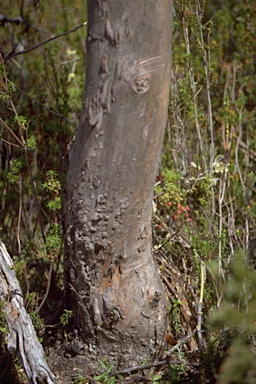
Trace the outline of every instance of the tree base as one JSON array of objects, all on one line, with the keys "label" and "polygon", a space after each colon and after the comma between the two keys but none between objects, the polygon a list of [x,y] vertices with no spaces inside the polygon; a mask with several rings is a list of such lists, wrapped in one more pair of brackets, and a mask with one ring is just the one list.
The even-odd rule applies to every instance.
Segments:
[{"label": "tree base", "polygon": [[[147,347],[140,346],[141,349],[138,355],[131,354],[130,359],[127,359],[127,355],[124,354],[121,347],[117,353],[115,351],[111,352],[107,355],[101,350],[90,344],[85,343],[78,335],[76,330],[65,335],[65,338],[60,338],[52,345],[47,348],[48,362],[49,366],[58,378],[58,384],[70,384],[80,376],[80,375],[86,378],[91,378],[104,372],[104,369],[101,364],[102,361],[107,366],[113,363],[113,372],[114,372],[144,364],[146,360],[148,364],[150,361]],[[152,356],[152,362],[156,359]],[[143,355],[143,348],[145,349],[144,356]],[[123,349],[125,351],[125,346],[124,344]]]}]

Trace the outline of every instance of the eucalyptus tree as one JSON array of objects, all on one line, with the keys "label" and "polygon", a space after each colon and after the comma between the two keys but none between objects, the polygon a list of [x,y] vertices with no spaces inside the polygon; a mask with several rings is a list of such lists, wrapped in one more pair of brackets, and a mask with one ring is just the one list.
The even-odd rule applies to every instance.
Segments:
[{"label": "eucalyptus tree", "polygon": [[71,152],[67,180],[65,211],[66,270],[67,276],[67,298],[71,304],[74,320],[85,342],[90,345],[90,360],[92,366],[105,356],[116,359],[117,366],[136,364],[142,360],[155,357],[160,351],[164,343],[167,306],[165,294],[153,256],[151,236],[151,215],[154,184],[157,172],[167,117],[171,66],[172,2],[168,0],[124,0],[100,1],[88,0],[88,21],[86,79],[80,122]]}]

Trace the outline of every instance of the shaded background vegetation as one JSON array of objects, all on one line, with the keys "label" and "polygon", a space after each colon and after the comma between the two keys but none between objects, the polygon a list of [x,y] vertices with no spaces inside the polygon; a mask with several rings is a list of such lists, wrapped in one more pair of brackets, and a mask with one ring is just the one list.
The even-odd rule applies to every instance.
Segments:
[{"label": "shaded background vegetation", "polygon": [[[154,252],[169,299],[169,333],[175,341],[197,329],[193,338],[176,352],[180,367],[169,366],[160,372],[163,380],[171,377],[172,382],[223,383],[256,383],[256,371],[253,363],[255,346],[255,267],[256,247],[255,222],[256,138],[255,134],[256,52],[256,6],[253,0],[240,1],[232,0],[211,2],[184,0],[175,2],[173,42],[173,67],[169,114],[161,164],[156,182],[152,218]],[[29,311],[42,342],[52,325],[57,333],[62,333],[72,314],[66,309],[62,299],[63,285],[62,201],[65,196],[65,176],[68,165],[68,151],[78,123],[83,94],[86,26],[26,53],[20,52],[83,24],[86,20],[85,1],[76,0],[71,4],[65,0],[51,1],[3,1],[0,20],[1,62],[0,106],[0,235],[13,257]],[[13,368],[10,358],[5,352],[5,326],[1,319],[2,342],[1,365],[5,363],[7,373]],[[200,366],[192,371],[186,366],[188,362],[200,362]]]}]

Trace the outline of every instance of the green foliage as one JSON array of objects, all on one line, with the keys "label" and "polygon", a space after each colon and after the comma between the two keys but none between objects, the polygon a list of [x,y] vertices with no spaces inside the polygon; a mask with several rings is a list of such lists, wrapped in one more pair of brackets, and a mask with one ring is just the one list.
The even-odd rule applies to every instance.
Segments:
[{"label": "green foliage", "polygon": [[46,237],[46,249],[48,252],[52,252],[52,251],[57,249],[61,246],[62,242],[62,239],[60,233],[60,228],[59,223],[54,223],[52,227],[49,231]]},{"label": "green foliage", "polygon": [[35,136],[33,135],[31,135],[26,141],[26,145],[28,149],[33,150],[35,149],[37,145],[37,141]]},{"label": "green foliage", "polygon": [[[158,198],[158,202],[169,211],[178,211],[182,203],[184,204],[186,194],[184,190],[181,189],[180,184],[180,175],[174,171],[167,168],[163,169],[161,179],[162,177],[162,182],[155,187],[155,192]],[[162,183],[164,183],[163,188]]]},{"label": "green foliage", "polygon": [[52,199],[47,203],[47,207],[51,210],[53,211],[57,211],[61,209],[61,199],[60,194],[61,188],[61,184],[58,178],[58,176],[56,172],[52,170],[51,170],[47,172],[46,176],[47,178],[45,183],[43,183],[43,188],[44,188],[50,192],[52,196]]},{"label": "green foliage", "polygon": [[178,334],[182,329],[182,325],[181,310],[180,308],[183,304],[181,300],[173,298],[172,303],[171,312],[172,324],[172,328],[175,332],[175,334]]},{"label": "green foliage", "polygon": [[254,320],[256,315],[256,309],[255,305],[256,297],[256,277],[255,270],[253,269],[245,263],[243,254],[241,253],[236,255],[236,259],[229,265],[229,277],[226,283],[221,288],[224,298],[224,302],[220,310],[214,312],[211,317],[211,324],[217,325],[221,327],[228,326],[228,328],[235,330],[241,330],[248,333],[253,334],[256,332],[256,325]]},{"label": "green foliage", "polygon": [[78,380],[77,378],[73,383],[74,384],[88,384],[88,380],[83,377],[83,376],[79,374]]},{"label": "green foliage", "polygon": [[[155,206],[160,215],[168,226],[168,219],[183,221],[192,221],[190,214],[190,208],[187,204],[187,194],[186,190],[182,188],[181,184],[182,182],[180,174],[174,171],[167,168],[163,168],[161,175],[160,180],[155,187]],[[158,225],[158,229],[162,230],[162,226]]]},{"label": "green foliage", "polygon": [[171,365],[169,368],[169,376],[172,381],[170,382],[174,383],[174,384],[179,382],[180,378],[179,372],[179,368],[180,367],[176,366]]},{"label": "green foliage", "polygon": [[220,376],[219,374],[219,379],[222,384],[231,384],[235,383],[244,384],[254,384],[256,380],[255,355],[251,350],[247,342],[244,337],[237,337],[234,341],[229,351],[229,357],[227,358],[222,366]]},{"label": "green foliage", "polygon": [[[52,291],[57,293],[63,282],[63,254],[61,214],[63,188],[67,166],[68,145],[74,133],[81,107],[84,77],[83,52],[80,45],[83,32],[78,31],[75,36],[66,35],[65,40],[60,39],[26,55],[17,56],[14,61],[0,62],[0,113],[1,117],[0,128],[0,184],[1,204],[0,208],[1,236],[8,244],[8,249],[14,256],[16,272],[22,287],[27,294],[27,304],[35,323],[39,323],[40,317],[36,310],[47,288],[49,281]],[[2,37],[6,55],[19,41],[27,47],[35,46],[39,41],[45,41],[47,34],[56,35],[84,22],[86,15],[85,5],[76,0],[71,9],[67,0],[47,4],[43,1],[39,8],[35,4],[28,8],[25,2],[22,6],[25,24],[9,24],[10,32]],[[19,15],[21,9],[17,3],[10,8],[8,2],[4,1],[2,5],[2,12],[9,17]],[[49,301],[56,300],[48,296],[42,312],[49,312]],[[49,277],[49,263],[53,265],[53,272]],[[11,34],[14,40],[12,45],[10,39]]]},{"label": "green foliage", "polygon": [[109,377],[113,369],[114,365],[114,363],[112,362],[108,364],[107,365],[104,361],[100,361],[100,364],[104,370],[104,372],[103,373],[99,375],[94,377],[94,380],[96,380],[100,382],[101,383],[111,384],[115,384],[117,382],[115,377]]},{"label": "green foliage", "polygon": [[150,373],[149,376],[150,379],[153,384],[160,384],[160,383],[159,379],[160,381],[163,375],[161,374],[163,373],[158,373],[154,375],[153,373]]},{"label": "green foliage", "polygon": [[20,126],[24,128],[27,124],[27,119],[23,116],[21,115],[17,116],[18,115],[14,116],[14,121]]},{"label": "green foliage", "polygon": [[[14,83],[8,80],[7,80],[5,84],[1,84],[0,99],[0,100],[5,101],[6,101],[11,98],[14,93],[16,92],[16,88]],[[6,67],[1,61],[0,63],[0,76],[2,77],[6,77]]]},{"label": "green foliage", "polygon": [[211,326],[227,330],[232,333],[232,337],[233,341],[230,342],[229,353],[221,369],[220,378],[222,384],[231,384],[235,382],[250,384],[255,382],[256,373],[255,366],[255,356],[253,352],[255,341],[256,326],[255,322],[256,310],[255,306],[256,296],[256,277],[255,270],[246,264],[242,253],[238,253],[235,260],[229,266],[229,278],[226,283],[222,286],[221,291],[223,295],[223,303],[221,308],[213,312],[209,320]]},{"label": "green foliage", "polygon": [[4,301],[0,300],[0,330],[1,338],[0,336],[1,344],[0,342],[1,346],[4,341],[5,339],[4,335],[5,336],[6,336],[8,332],[8,328],[6,323],[4,309]]},{"label": "green foliage", "polygon": [[72,310],[70,310],[64,309],[63,313],[60,318],[60,321],[63,326],[66,326],[71,318],[72,318],[73,314]]},{"label": "green foliage", "polygon": [[[30,316],[35,329],[39,334],[44,328],[43,322],[37,310],[38,306],[38,302],[39,298],[38,294],[36,292],[32,292],[27,294],[26,294],[25,298],[26,302],[26,307],[28,312]],[[42,341],[42,339],[39,340]]]},{"label": "green foliage", "polygon": [[10,184],[15,184],[19,182],[20,178],[20,171],[22,167],[22,162],[18,159],[14,159],[10,164],[10,169],[8,173],[7,174],[7,178]]},{"label": "green foliage", "polygon": [[14,264],[14,268],[16,275],[18,279],[18,280],[22,280],[24,274],[26,270],[26,263],[24,259],[19,259],[16,255],[13,260]]},{"label": "green foliage", "polygon": [[[82,101],[84,74],[84,53],[80,43],[86,34],[84,29],[41,47],[25,55],[20,55],[4,63],[0,56],[0,193],[1,197],[0,212],[0,237],[5,241],[14,260],[14,267],[25,296],[26,307],[39,336],[44,332],[44,318],[52,314],[62,298],[61,294],[63,285],[63,252],[61,215],[63,188],[67,169],[68,145],[77,127]],[[51,36],[72,29],[86,20],[86,4],[78,0],[74,1],[71,8],[67,0],[56,1],[48,4],[43,0],[38,8],[37,2],[21,5],[14,2],[11,8],[8,1],[1,2],[1,12],[10,19],[22,14],[21,23],[8,23],[0,26],[1,39],[6,57],[17,44],[19,50],[34,46]],[[67,324],[72,312],[66,311],[61,317],[62,325]],[[5,329],[4,323],[0,320],[1,332]]]},{"label": "green foliage", "polygon": [[[197,322],[199,309],[194,310],[196,297],[200,298],[200,269],[203,260],[205,267],[205,281],[202,308],[202,321],[213,313],[213,319],[229,329],[229,347],[224,346],[224,336],[219,336],[219,342],[210,343],[216,332],[210,328],[204,335],[208,351],[200,355],[203,362],[198,383],[210,382],[227,355],[227,348],[231,348],[226,362],[221,370],[223,383],[255,381],[255,374],[251,369],[255,311],[254,272],[255,266],[253,248],[255,233],[255,133],[252,128],[256,121],[255,94],[255,43],[254,32],[256,25],[252,13],[255,6],[251,0],[241,3],[231,0],[226,3],[184,0],[175,2],[173,58],[173,73],[170,92],[169,125],[166,133],[162,163],[155,189],[154,212],[154,247],[163,277],[172,287],[166,286],[172,304],[181,297],[180,290],[175,294],[172,274],[168,277],[168,268],[161,258],[170,263],[170,269],[175,264],[184,280],[182,294],[186,297]],[[173,335],[181,335],[187,328],[183,306],[174,306],[170,312],[170,327]],[[237,364],[242,375],[235,373],[235,361],[232,356],[238,354],[238,348],[231,343],[235,335],[243,336],[237,344],[242,343],[247,350],[245,359]],[[241,256],[236,256],[239,249],[243,251]],[[191,221],[186,220],[185,211]],[[216,304],[219,309],[215,315]]]}]

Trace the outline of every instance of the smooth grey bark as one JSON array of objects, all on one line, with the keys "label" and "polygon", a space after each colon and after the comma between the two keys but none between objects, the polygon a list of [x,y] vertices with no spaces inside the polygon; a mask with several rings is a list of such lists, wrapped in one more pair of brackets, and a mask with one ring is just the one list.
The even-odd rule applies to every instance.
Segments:
[{"label": "smooth grey bark", "polygon": [[21,290],[13,268],[13,262],[4,245],[0,239],[0,298],[4,303],[4,310],[9,332],[8,335],[8,350],[12,353],[17,352],[25,373],[30,383],[33,384],[41,383],[54,384],[55,378],[46,361],[43,349],[38,339],[30,317],[27,313],[25,308]]},{"label": "smooth grey bark", "polygon": [[170,84],[172,4],[171,0],[88,0],[88,24],[86,82],[80,123],[71,153],[67,181],[67,190],[65,212],[65,223],[67,287],[76,323],[82,331],[83,338],[90,344],[90,359],[98,362],[103,356],[114,360],[119,368],[129,364],[137,364],[146,358],[155,358],[164,344],[166,317],[166,296],[152,255],[151,232],[151,217],[153,189],[158,167],[163,137],[166,125]]}]

